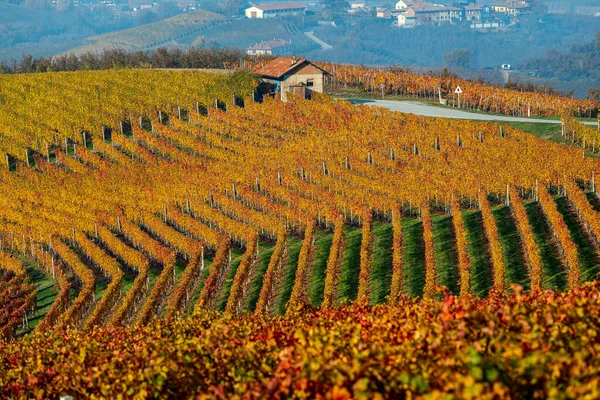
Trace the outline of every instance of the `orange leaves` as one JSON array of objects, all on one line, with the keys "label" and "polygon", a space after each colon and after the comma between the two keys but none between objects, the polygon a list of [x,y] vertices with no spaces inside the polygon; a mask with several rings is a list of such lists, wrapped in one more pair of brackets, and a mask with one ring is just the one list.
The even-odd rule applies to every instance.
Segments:
[{"label": "orange leaves", "polygon": [[[99,397],[132,397],[131,393],[160,398],[324,398],[461,398],[520,398],[533,391],[541,398],[561,397],[565,393],[577,397],[598,398],[598,377],[595,372],[600,365],[600,349],[595,345],[597,328],[600,324],[599,283],[592,283],[566,293],[521,294],[515,297],[502,292],[486,299],[446,297],[443,302],[403,299],[397,304],[372,307],[356,304],[332,309],[310,310],[269,320],[251,315],[238,318],[222,318],[218,313],[201,313],[185,320],[156,322],[144,328],[100,328],[87,332],[70,331],[65,333],[27,336],[8,343],[0,342],[0,398],[27,398],[36,395],[43,398],[55,398],[67,392]],[[532,385],[533,378],[545,384]]]},{"label": "orange leaves", "polygon": [[224,275],[229,263],[230,249],[231,243],[229,237],[225,236],[220,236],[216,254],[211,265],[209,274],[205,282],[195,306],[195,311],[198,312],[205,309],[212,309],[217,296],[216,295],[221,289],[218,284],[219,282],[219,276]]},{"label": "orange leaves", "polygon": [[462,297],[470,294],[470,260],[467,248],[467,230],[466,232],[464,221],[460,207],[459,197],[453,194],[451,208],[452,206],[452,220],[455,233],[456,243],[456,247],[458,255],[458,266],[460,277],[460,296]]},{"label": "orange leaves", "polygon": [[340,215],[335,221],[333,238],[329,257],[327,263],[325,280],[324,297],[322,305],[323,308],[330,308],[337,305],[338,289],[339,282],[341,275],[341,269],[345,247],[344,234],[344,218]]},{"label": "orange leaves", "polygon": [[402,217],[400,205],[395,205],[393,209],[392,222],[393,237],[392,262],[392,275],[390,297],[390,301],[394,303],[399,300],[403,293],[404,280],[403,279],[403,249],[404,241],[402,227]]},{"label": "orange leaves", "polygon": [[536,243],[526,210],[517,190],[513,186],[510,189],[510,202],[517,227],[523,241],[525,258],[528,266],[532,292],[537,293],[542,292],[542,267],[540,251]]},{"label": "orange leaves", "polygon": [[288,303],[287,308],[288,312],[295,309],[299,306],[307,303],[307,285],[311,273],[314,254],[314,235],[316,227],[315,221],[310,221],[307,226],[298,261],[298,266],[296,272],[296,277],[289,302]]},{"label": "orange leaves", "polygon": [[568,274],[568,288],[573,289],[580,285],[580,272],[577,246],[573,241],[569,230],[565,222],[563,217],[558,210],[554,200],[544,185],[540,185],[538,189],[538,197],[544,213],[551,226]]},{"label": "orange leaves", "polygon": [[372,229],[372,224],[373,214],[371,209],[364,212],[362,231],[362,237],[360,253],[360,262],[359,285],[357,299],[358,302],[368,304],[370,299],[370,286],[372,263],[374,239]]},{"label": "orange leaves", "polygon": [[505,266],[497,228],[495,220],[493,216],[489,201],[484,193],[480,193],[479,200],[481,207],[481,209],[483,224],[489,244],[489,249],[491,257],[493,274],[493,288],[498,291],[505,291]]},{"label": "orange leaves", "polygon": [[322,68],[328,71],[333,71],[333,79],[335,83],[359,86],[373,93],[380,93],[380,83],[385,83],[384,89],[387,94],[404,95],[413,95],[419,97],[434,97],[441,91],[441,97],[447,97],[451,102],[456,101],[454,90],[458,85],[462,88],[461,105],[465,108],[477,109],[498,114],[530,116],[553,116],[566,114],[575,116],[590,117],[597,115],[598,111],[598,103],[588,100],[578,100],[569,97],[532,92],[524,92],[478,82],[464,80],[453,77],[437,77],[400,71],[374,69],[353,65],[345,65],[321,63]]},{"label": "orange leaves", "polygon": [[423,237],[425,245],[425,281],[424,292],[423,294],[425,298],[434,298],[436,291],[436,266],[434,253],[433,236],[433,228],[429,206],[429,204],[425,203],[421,207],[422,213],[423,233]]},{"label": "orange leaves", "polygon": [[274,298],[280,282],[278,280],[281,271],[284,267],[286,247],[288,233],[283,229],[281,229],[278,235],[276,245],[268,265],[267,270],[263,278],[263,283],[255,311],[256,314],[264,316],[268,316],[273,308]]},{"label": "orange leaves", "polygon": [[225,311],[228,315],[238,315],[243,309],[243,303],[246,294],[244,291],[246,283],[256,259],[256,255],[258,242],[258,237],[257,233],[253,233],[248,238],[245,252],[241,262],[236,272],[230,292]]},{"label": "orange leaves", "polygon": [[53,244],[55,253],[61,258],[63,262],[71,268],[82,285],[78,295],[69,308],[65,313],[61,315],[56,325],[57,329],[64,329],[70,326],[79,326],[86,313],[90,308],[94,299],[95,279],[93,272],[85,266],[74,252],[65,244],[59,240],[55,240]]}]

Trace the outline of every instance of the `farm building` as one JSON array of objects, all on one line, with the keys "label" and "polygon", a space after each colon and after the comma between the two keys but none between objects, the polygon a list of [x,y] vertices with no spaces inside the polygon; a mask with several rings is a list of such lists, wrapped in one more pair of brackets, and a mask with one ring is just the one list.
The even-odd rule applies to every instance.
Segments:
[{"label": "farm building", "polygon": [[414,2],[413,0],[399,0],[395,5],[395,9],[398,10],[406,10],[415,3]]},{"label": "farm building", "polygon": [[531,10],[531,5],[527,1],[521,0],[508,0],[510,1],[494,3],[491,5],[491,9],[498,13],[510,15],[518,15],[530,12]]},{"label": "farm building", "polygon": [[376,14],[377,18],[390,19],[392,18],[392,11],[386,8],[379,8],[376,10]]},{"label": "farm building", "polygon": [[298,96],[310,99],[313,92],[323,93],[324,77],[327,72],[323,70],[304,58],[299,58],[293,57],[279,57],[254,72],[262,76],[263,81],[272,85],[271,93],[275,94],[279,93],[282,101],[287,101],[288,92]]},{"label": "farm building", "polygon": [[264,41],[256,44],[249,47],[246,54],[253,55],[284,55],[290,53],[292,44],[291,40],[287,41],[283,39],[272,39],[274,40]]},{"label": "farm building", "polygon": [[245,14],[247,18],[268,18],[290,16],[303,16],[306,12],[306,6],[296,3],[286,3],[284,4],[269,4],[257,5],[250,7],[245,10]]}]

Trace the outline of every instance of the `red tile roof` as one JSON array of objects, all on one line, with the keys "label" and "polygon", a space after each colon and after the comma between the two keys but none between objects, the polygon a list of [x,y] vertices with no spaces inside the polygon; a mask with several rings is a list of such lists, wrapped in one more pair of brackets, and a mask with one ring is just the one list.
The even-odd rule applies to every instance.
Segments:
[{"label": "red tile roof", "polygon": [[274,11],[278,10],[295,9],[306,9],[307,7],[301,4],[297,3],[287,3],[283,4],[271,4],[255,5],[254,7],[264,11]]},{"label": "red tile roof", "polygon": [[268,64],[260,69],[254,71],[254,73],[267,77],[272,78],[278,79],[302,65],[312,65],[327,74],[329,73],[316,66],[304,58],[300,58],[290,57],[281,56],[272,61]]},{"label": "red tile roof", "polygon": [[[277,78],[281,77],[290,71],[302,64],[308,62],[305,58],[283,57],[278,57],[265,66],[254,72],[261,75],[270,77]],[[295,64],[293,61],[295,58]]]}]

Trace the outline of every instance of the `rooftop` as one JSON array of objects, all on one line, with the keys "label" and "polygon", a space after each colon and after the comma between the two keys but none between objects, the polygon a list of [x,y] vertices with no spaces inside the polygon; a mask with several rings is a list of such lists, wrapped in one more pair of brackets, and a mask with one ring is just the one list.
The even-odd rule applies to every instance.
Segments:
[{"label": "rooftop", "polygon": [[277,79],[281,77],[302,65],[310,64],[327,74],[327,72],[316,66],[304,58],[297,58],[294,56],[281,56],[272,61],[265,66],[259,69],[254,71],[254,73],[267,77]]},{"label": "rooftop", "polygon": [[265,41],[261,42],[249,47],[249,50],[269,50],[281,47],[289,46],[292,42],[291,41],[287,41],[283,39],[272,39],[274,40]]},{"label": "rooftop", "polygon": [[279,57],[272,61],[270,63],[254,72],[256,73],[265,76],[276,78],[278,78],[284,75],[288,72],[305,62],[308,61],[304,58],[297,58],[292,56],[290,57]]},{"label": "rooftop", "polygon": [[283,3],[279,4],[270,4],[254,5],[254,7],[264,11],[274,11],[278,10],[295,9],[306,9],[307,7],[301,4],[297,3]]}]

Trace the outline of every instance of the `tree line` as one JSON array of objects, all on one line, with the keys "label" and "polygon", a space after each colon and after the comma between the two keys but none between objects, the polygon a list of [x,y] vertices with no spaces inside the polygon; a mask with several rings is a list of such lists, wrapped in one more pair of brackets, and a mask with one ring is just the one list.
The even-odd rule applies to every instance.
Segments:
[{"label": "tree line", "polygon": [[70,54],[48,57],[42,57],[24,56],[20,61],[0,62],[0,73],[5,74],[89,70],[100,70],[126,68],[223,68],[229,65],[239,65],[245,61],[250,60],[250,56],[238,49],[205,49],[191,48],[184,50],[177,48],[173,49],[162,47],[152,51],[137,51],[133,52],[122,49],[107,49],[100,53],[87,53],[80,55]]}]

